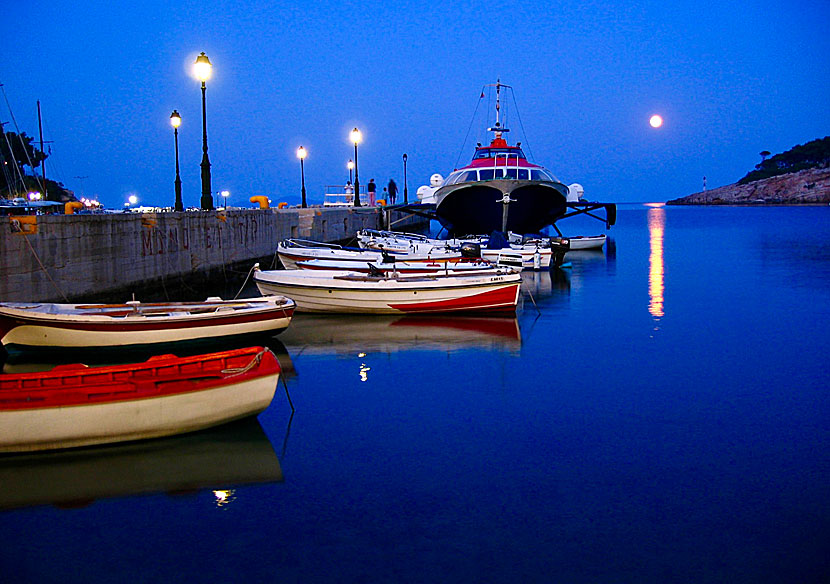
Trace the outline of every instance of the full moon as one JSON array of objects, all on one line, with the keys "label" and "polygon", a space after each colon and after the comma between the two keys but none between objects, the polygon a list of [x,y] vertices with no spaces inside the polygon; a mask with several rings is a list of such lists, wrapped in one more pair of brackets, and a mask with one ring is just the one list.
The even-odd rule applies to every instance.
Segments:
[{"label": "full moon", "polygon": [[651,117],[649,121],[650,125],[654,128],[658,128],[662,126],[663,122],[663,118],[659,115],[656,115],[656,114]]}]

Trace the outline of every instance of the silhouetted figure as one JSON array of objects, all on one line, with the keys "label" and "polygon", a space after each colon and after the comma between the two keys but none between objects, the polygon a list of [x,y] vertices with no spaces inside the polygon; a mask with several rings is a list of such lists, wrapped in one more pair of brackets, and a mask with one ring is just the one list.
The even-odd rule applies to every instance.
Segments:
[{"label": "silhouetted figure", "polygon": [[369,206],[375,206],[376,189],[376,185],[373,178],[369,182],[367,189],[369,197]]},{"label": "silhouetted figure", "polygon": [[388,186],[388,192],[389,200],[390,204],[394,205],[396,201],[396,197],[398,188],[394,180],[390,179]]}]

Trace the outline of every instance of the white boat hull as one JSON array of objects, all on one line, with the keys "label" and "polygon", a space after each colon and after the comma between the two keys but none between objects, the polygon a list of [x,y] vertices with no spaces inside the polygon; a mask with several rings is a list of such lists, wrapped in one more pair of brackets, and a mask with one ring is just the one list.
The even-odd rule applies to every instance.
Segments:
[{"label": "white boat hull", "polygon": [[279,373],[210,389],[166,396],[97,404],[5,411],[0,412],[0,452],[16,452],[75,447],[159,437],[199,430],[259,413],[268,407],[273,397]]},{"label": "white boat hull", "polygon": [[397,278],[376,278],[348,272],[319,272],[304,270],[281,270],[255,273],[254,278],[260,292],[289,295],[297,304],[297,310],[305,312],[323,312],[373,314],[493,312],[514,312],[518,301],[521,280],[518,273],[506,272],[489,275],[448,276],[409,276]]},{"label": "white boat hull", "polygon": [[592,249],[597,249],[602,248],[606,241],[607,236],[603,234],[596,236],[583,236],[569,237],[570,247],[569,246],[570,251],[574,251]]},{"label": "white boat hull", "polygon": [[9,348],[99,348],[172,343],[252,334],[275,333],[283,330],[289,326],[293,312],[293,303],[288,299],[253,298],[236,302],[222,301],[192,305],[197,308],[206,306],[215,311],[204,314],[197,314],[176,310],[180,306],[174,305],[168,311],[163,304],[156,305],[136,303],[134,313],[129,305],[81,305],[0,303],[0,343]]}]

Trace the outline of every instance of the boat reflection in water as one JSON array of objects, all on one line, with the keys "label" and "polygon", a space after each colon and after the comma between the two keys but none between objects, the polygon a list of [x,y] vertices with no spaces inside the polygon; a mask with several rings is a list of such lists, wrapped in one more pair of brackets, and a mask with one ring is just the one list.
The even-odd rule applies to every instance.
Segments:
[{"label": "boat reflection in water", "polygon": [[401,317],[342,315],[317,315],[302,314],[295,316],[291,325],[279,338],[291,353],[337,354],[346,355],[369,352],[383,352],[387,353],[410,350],[453,351],[474,348],[497,350],[518,351],[522,345],[518,321],[512,316],[418,316],[410,315]]},{"label": "boat reflection in water", "polygon": [[89,504],[98,499],[162,492],[177,493],[213,489],[218,506],[230,504],[236,496],[232,488],[247,484],[281,482],[283,477],[278,458],[257,418],[251,417],[239,421],[198,432],[167,438],[148,440],[113,446],[103,446],[50,453],[5,455],[0,458],[0,510],[50,504],[61,507],[75,507]]}]

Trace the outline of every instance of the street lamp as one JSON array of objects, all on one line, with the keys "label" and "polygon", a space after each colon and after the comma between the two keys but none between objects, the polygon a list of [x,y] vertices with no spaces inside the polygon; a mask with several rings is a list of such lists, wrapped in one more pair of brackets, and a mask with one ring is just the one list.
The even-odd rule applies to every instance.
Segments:
[{"label": "street lamp", "polygon": [[355,193],[354,202],[354,206],[357,207],[361,206],[360,201],[359,181],[358,174],[358,145],[362,138],[361,132],[355,127],[350,134],[350,138],[354,145],[354,164],[355,176],[354,187]]},{"label": "street lamp", "polygon": [[408,199],[407,176],[407,163],[408,157],[406,153],[404,153],[402,158],[403,158],[404,182],[404,203],[408,205]]},{"label": "street lamp", "polygon": [[307,208],[306,197],[306,192],[304,180],[304,160],[307,155],[307,150],[302,146],[300,146],[297,151],[297,156],[300,160],[301,170],[301,208]]},{"label": "street lamp", "polygon": [[347,167],[349,171],[349,183],[352,183],[353,176],[354,162],[350,159],[347,164]]},{"label": "street lamp", "polygon": [[203,142],[203,156],[201,164],[201,179],[202,185],[201,208],[205,210],[212,210],[213,206],[211,186],[210,163],[208,157],[208,152],[206,122],[206,81],[210,78],[212,70],[212,65],[204,52],[200,53],[195,62],[193,70],[196,77],[201,80],[202,102]]},{"label": "street lamp", "polygon": [[175,166],[176,172],[174,184],[175,186],[175,211],[179,212],[183,211],[183,207],[181,187],[179,160],[178,139],[178,128],[181,123],[181,115],[174,109],[170,117],[170,122],[174,129],[175,157]]},{"label": "street lamp", "polygon": [[223,206],[226,210],[228,207],[228,199],[231,193],[227,190],[222,190],[224,191],[219,192],[223,199]]}]

